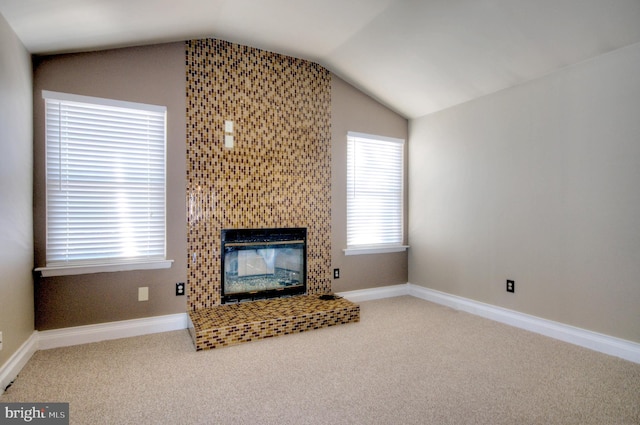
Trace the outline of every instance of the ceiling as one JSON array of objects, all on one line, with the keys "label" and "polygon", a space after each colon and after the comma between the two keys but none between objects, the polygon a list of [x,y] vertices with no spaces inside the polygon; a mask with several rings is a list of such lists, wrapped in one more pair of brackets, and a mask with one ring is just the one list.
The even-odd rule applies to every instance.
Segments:
[{"label": "ceiling", "polygon": [[417,118],[545,75],[562,68],[640,41],[640,0],[0,0],[0,13],[32,54],[45,54],[84,51],[210,37],[251,46],[317,62],[407,118]]}]

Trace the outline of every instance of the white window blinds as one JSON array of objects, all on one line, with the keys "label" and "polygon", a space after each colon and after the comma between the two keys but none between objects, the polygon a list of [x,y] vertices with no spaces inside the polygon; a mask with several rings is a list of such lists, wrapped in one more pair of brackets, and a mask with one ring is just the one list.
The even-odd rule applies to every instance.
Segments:
[{"label": "white window blinds", "polygon": [[165,107],[43,91],[46,115],[46,129],[47,267],[84,265],[165,259],[165,143],[166,111]]},{"label": "white window blinds", "polygon": [[386,246],[400,246],[403,241],[403,192],[404,140],[349,132],[347,147],[347,248]]}]

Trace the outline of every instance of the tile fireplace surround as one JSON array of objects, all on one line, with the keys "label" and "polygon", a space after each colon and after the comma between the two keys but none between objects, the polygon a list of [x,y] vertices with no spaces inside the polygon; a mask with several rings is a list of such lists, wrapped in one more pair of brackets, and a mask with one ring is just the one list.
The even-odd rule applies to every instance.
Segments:
[{"label": "tile fireplace surround", "polygon": [[[187,278],[188,304],[192,335],[197,350],[210,349],[243,342],[339,324],[359,321],[359,307],[343,299],[321,300],[319,294],[331,293],[331,74],[317,63],[214,39],[201,39],[186,42],[187,144],[188,274]],[[236,304],[223,304],[221,282],[221,230],[226,229],[258,229],[275,227],[307,228],[306,295]],[[221,142],[225,135],[225,121],[233,121],[234,146],[229,149]]]},{"label": "tile fireplace surround", "polygon": [[319,295],[303,295],[291,297],[221,305],[189,312],[190,322],[189,330],[197,351],[218,348],[276,336],[290,334],[342,324],[360,322],[360,306],[340,297],[329,300],[321,299]]},{"label": "tile fireplace surround", "polygon": [[[308,61],[214,39],[189,40],[186,45],[187,81],[187,239],[189,255],[187,281],[188,309],[195,310],[221,305],[221,230],[226,229],[246,229],[307,227],[307,294],[331,293],[331,74],[319,65]],[[226,119],[233,122],[234,147],[228,149],[224,143]]]}]

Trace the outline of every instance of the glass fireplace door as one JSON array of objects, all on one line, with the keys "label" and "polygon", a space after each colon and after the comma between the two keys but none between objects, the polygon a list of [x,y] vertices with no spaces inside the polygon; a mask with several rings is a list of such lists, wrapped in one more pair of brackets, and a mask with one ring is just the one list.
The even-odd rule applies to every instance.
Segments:
[{"label": "glass fireplace door", "polygon": [[[222,236],[223,250],[222,302],[239,301],[246,299],[258,299],[306,293],[306,231],[302,234],[296,229],[272,229],[246,230],[232,229]],[[285,230],[297,231],[289,235]]]}]

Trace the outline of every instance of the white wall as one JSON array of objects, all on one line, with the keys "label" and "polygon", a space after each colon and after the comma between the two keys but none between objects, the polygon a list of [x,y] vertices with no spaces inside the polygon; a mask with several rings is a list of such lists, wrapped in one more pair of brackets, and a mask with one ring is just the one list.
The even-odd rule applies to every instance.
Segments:
[{"label": "white wall", "polygon": [[[409,244],[409,281],[414,284],[640,343],[640,43],[565,69],[538,80],[415,120],[410,123],[409,150]],[[516,279],[516,293],[508,294],[505,290],[506,278]]]},{"label": "white wall", "polygon": [[33,150],[32,137],[32,74],[31,57],[0,14],[0,330],[3,334],[3,348],[0,352],[0,370],[3,365],[34,332],[33,283],[32,272],[33,264],[32,197]]}]

